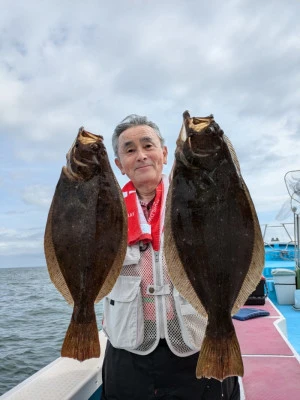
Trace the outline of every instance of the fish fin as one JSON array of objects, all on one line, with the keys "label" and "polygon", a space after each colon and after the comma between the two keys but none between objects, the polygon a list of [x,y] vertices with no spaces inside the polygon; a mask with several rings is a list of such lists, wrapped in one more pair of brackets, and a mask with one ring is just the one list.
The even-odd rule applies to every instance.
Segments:
[{"label": "fish fin", "polygon": [[234,331],[230,337],[216,338],[205,336],[203,341],[198,360],[196,370],[196,377],[199,379],[203,377],[210,378],[214,378],[221,381],[230,376],[244,376],[244,371],[243,362],[237,337]]},{"label": "fish fin", "polygon": [[232,310],[232,315],[234,315],[245,303],[249,296],[255,289],[261,278],[262,273],[264,265],[264,242],[262,236],[260,227],[257,215],[253,202],[246,184],[243,179],[241,175],[240,165],[235,151],[231,142],[228,137],[224,134],[224,139],[228,147],[231,157],[241,181],[244,190],[250,207],[254,224],[254,239],[253,244],[252,259],[248,271],[238,295]]},{"label": "fish fin", "polygon": [[119,252],[101,288],[95,300],[95,303],[97,303],[103,298],[109,294],[113,287],[117,279],[120,274],[123,264],[126,252],[127,246],[127,241],[124,241],[124,243],[122,243],[122,247]]},{"label": "fish fin", "polygon": [[236,300],[231,313],[234,315],[245,303],[249,296],[256,288],[261,278],[264,266],[265,253],[264,246],[264,241],[262,235],[261,230],[255,208],[246,184],[243,181],[245,193],[249,203],[254,223],[254,239],[253,244],[252,257],[248,272],[245,278]]},{"label": "fish fin", "polygon": [[95,316],[91,322],[87,323],[78,323],[74,321],[73,316],[72,318],[66,334],[62,347],[61,352],[61,356],[64,357],[73,358],[82,361],[92,358],[96,358],[100,357],[100,347],[99,334]]},{"label": "fish fin", "polygon": [[172,187],[172,182],[171,182],[167,197],[165,220],[164,235],[164,249],[167,267],[169,275],[173,284],[178,291],[196,310],[200,314],[206,317],[207,315],[206,311],[189,280],[185,270],[181,262],[175,245],[175,241],[173,235],[171,227],[171,217],[170,213],[171,209]]},{"label": "fish fin", "polygon": [[227,136],[225,135],[223,135],[224,140],[227,145],[233,162],[235,166],[239,176],[241,176],[241,171],[240,166],[237,155],[231,142]]},{"label": "fish fin", "polygon": [[61,271],[57,260],[53,243],[52,238],[52,223],[53,201],[52,203],[49,212],[45,231],[44,240],[44,248],[46,261],[49,274],[51,280],[55,286],[69,304],[74,304],[73,298],[71,294]]},{"label": "fish fin", "polygon": [[[107,276],[94,302],[97,303],[111,291],[122,269],[127,248],[127,234],[128,230],[127,219],[127,212],[126,207],[124,201],[123,195],[120,188],[119,189],[121,202],[123,214],[123,229],[121,243],[120,248],[116,255],[115,259],[111,268],[109,271]],[[119,185],[115,177],[113,175],[117,188]]]}]

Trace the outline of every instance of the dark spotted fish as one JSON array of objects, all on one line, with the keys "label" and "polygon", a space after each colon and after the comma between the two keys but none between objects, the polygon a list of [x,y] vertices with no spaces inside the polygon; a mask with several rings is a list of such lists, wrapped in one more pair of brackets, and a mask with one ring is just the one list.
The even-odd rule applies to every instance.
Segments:
[{"label": "dark spotted fish", "polygon": [[122,194],[110,165],[102,136],[95,135],[80,128],[77,138],[67,155],[67,167],[63,167],[54,195],[48,217],[46,228],[44,245],[48,270],[52,281],[68,302],[74,306],[72,317],[62,346],[61,355],[82,361],[89,358],[100,356],[100,348],[98,331],[94,308],[94,303],[99,301],[110,292],[121,270],[127,246],[127,214],[124,206]]},{"label": "dark spotted fish", "polygon": [[231,317],[242,306],[256,287],[260,279],[264,263],[264,245],[255,209],[246,185],[241,175],[239,164],[233,148],[229,140],[211,116],[204,118],[191,118],[187,111],[183,114],[184,120],[177,142],[171,185],[167,197],[165,228],[165,254],[170,276],[176,288],[194,307],[200,313],[208,316],[208,322],[198,361],[196,372],[197,378],[206,377],[213,377],[221,381],[229,376],[243,376],[243,364],[239,345]]}]

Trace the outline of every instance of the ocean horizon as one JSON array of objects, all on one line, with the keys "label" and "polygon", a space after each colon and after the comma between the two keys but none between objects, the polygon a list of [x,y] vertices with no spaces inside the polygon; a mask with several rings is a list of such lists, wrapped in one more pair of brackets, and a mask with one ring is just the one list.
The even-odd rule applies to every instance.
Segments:
[{"label": "ocean horizon", "polygon": [[[0,334],[0,396],[39,370],[59,357],[61,348],[71,317],[73,308],[69,305],[51,282],[46,266],[35,266],[31,267],[0,267],[0,291],[1,295],[0,310],[1,319]],[[98,328],[101,329],[102,311],[102,302],[95,305]]]}]

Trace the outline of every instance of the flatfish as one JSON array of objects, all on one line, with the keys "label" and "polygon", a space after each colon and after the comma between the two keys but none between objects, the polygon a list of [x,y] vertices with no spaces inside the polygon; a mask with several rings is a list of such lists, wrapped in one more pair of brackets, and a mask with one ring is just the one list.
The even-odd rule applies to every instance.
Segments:
[{"label": "flatfish", "polygon": [[67,155],[67,166],[63,167],[53,198],[48,217],[44,240],[44,246],[47,265],[51,280],[67,301],[73,305],[73,314],[61,350],[61,355],[82,361],[89,358],[100,356],[100,345],[94,305],[110,292],[121,270],[127,247],[127,216],[121,191],[110,165],[102,136],[92,134],[82,127]]},{"label": "flatfish", "polygon": [[167,198],[165,224],[165,254],[170,276],[176,288],[193,306],[200,313],[207,316],[208,322],[196,369],[197,378],[205,377],[209,378],[213,377],[221,381],[229,376],[243,376],[243,364],[240,349],[231,316],[244,304],[259,282],[264,264],[264,244],[255,209],[246,185],[242,177],[238,160],[232,145],[212,116],[204,118],[191,118],[187,110],[183,115],[184,121],[177,142],[171,182]]}]

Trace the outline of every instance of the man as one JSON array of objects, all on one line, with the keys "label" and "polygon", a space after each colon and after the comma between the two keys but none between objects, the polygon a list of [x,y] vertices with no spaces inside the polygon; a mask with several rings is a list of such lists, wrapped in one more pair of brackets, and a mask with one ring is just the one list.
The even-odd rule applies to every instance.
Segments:
[{"label": "man", "polygon": [[206,325],[206,319],[198,314],[173,286],[168,275],[163,250],[163,235],[165,204],[168,187],[168,179],[162,174],[163,165],[167,163],[168,152],[158,127],[145,117],[130,115],[117,126],[112,137],[112,142],[116,158],[115,162],[120,171],[131,180],[123,188],[124,198],[128,213],[128,247],[122,271],[112,291],[104,300],[104,311],[103,328],[108,338],[103,368],[103,400],[150,400],[159,399],[204,400],[229,399],[236,400],[240,399],[238,377],[230,377],[221,382],[214,379],[197,379],[195,373],[198,356]]}]

